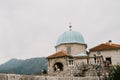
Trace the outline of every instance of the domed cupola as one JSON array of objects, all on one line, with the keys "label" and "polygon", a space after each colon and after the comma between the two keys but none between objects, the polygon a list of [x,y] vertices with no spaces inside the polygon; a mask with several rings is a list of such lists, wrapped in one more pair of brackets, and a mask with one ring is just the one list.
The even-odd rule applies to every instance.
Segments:
[{"label": "domed cupola", "polygon": [[86,51],[86,46],[83,36],[81,35],[82,34],[76,31],[72,31],[71,29],[71,25],[70,27],[69,25],[70,29],[69,31],[65,31],[62,35],[59,36],[55,47],[56,48],[56,52],[58,52],[62,50],[68,51],[66,52],[73,55],[83,52],[84,54]]},{"label": "domed cupola", "polygon": [[85,44],[84,38],[83,37],[80,32],[74,31],[73,31],[70,29],[69,31],[65,31],[62,35],[59,36],[57,41],[56,46],[63,44],[72,43]]}]

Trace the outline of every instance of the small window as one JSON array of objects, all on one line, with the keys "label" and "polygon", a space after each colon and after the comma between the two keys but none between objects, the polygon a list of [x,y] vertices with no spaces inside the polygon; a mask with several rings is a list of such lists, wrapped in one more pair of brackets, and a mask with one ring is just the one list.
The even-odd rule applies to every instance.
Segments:
[{"label": "small window", "polygon": [[69,65],[74,65],[74,59],[72,58],[73,57],[69,58],[68,62],[69,60]]},{"label": "small window", "polygon": [[70,54],[71,54],[71,47],[67,47],[67,53]]},{"label": "small window", "polygon": [[69,65],[73,65],[73,60],[69,60]]}]

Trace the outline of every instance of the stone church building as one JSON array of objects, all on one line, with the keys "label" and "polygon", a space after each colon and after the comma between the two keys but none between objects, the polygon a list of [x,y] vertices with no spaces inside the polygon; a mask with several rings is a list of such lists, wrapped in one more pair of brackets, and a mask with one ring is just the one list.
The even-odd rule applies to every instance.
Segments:
[{"label": "stone church building", "polygon": [[[77,74],[81,75],[84,73],[80,72],[79,71],[81,70],[83,70],[81,66],[82,64],[82,66],[88,64],[92,64],[103,63],[103,61],[107,60],[112,64],[117,64],[120,60],[120,45],[116,44],[109,43],[103,44],[101,44],[95,47],[91,48],[89,52],[85,49],[87,49],[87,44],[86,44],[84,39],[80,32],[74,31],[70,29],[69,31],[65,31],[64,33],[59,36],[55,47],[56,51],[55,53],[47,57],[48,61],[48,75],[54,76],[58,75],[56,76],[76,76]],[[80,70],[78,71],[78,68]],[[99,63],[98,61],[99,59]],[[71,29],[71,26],[70,27]]]}]

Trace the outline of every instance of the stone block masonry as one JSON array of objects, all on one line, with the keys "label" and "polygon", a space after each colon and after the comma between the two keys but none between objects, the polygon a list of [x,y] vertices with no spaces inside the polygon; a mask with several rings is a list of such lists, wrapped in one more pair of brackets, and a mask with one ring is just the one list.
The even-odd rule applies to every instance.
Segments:
[{"label": "stone block masonry", "polygon": [[[26,75],[12,74],[2,74],[1,72],[0,76],[0,80],[99,80],[99,77],[95,76],[79,77],[66,77],[52,76],[46,76],[32,75]],[[101,80],[103,80],[102,78]]]}]

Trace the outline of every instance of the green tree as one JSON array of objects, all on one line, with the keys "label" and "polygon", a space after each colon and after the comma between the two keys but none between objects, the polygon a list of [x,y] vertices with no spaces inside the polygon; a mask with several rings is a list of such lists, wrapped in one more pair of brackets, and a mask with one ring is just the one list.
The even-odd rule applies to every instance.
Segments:
[{"label": "green tree", "polygon": [[120,65],[118,65],[113,68],[113,72],[111,74],[110,80],[120,80]]}]

